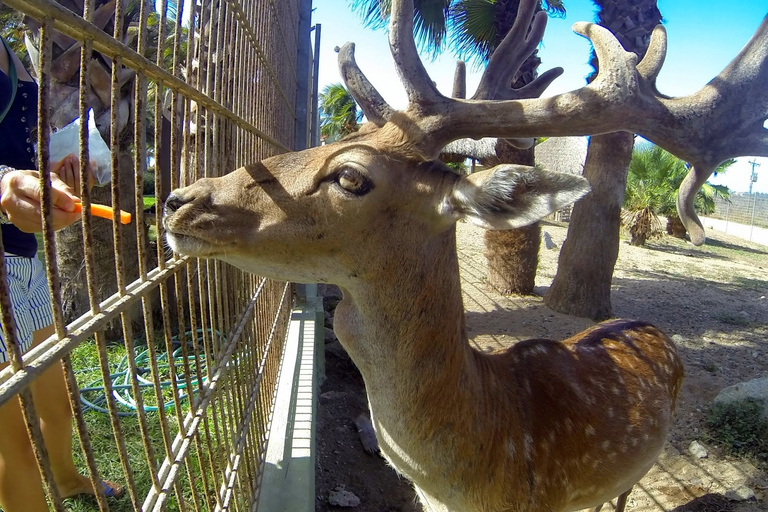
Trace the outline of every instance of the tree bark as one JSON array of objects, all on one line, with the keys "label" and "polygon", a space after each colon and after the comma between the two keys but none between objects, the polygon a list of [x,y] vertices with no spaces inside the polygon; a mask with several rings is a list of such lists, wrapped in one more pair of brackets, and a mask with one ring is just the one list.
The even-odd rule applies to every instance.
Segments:
[{"label": "tree bark", "polygon": [[[61,230],[56,233],[57,259],[61,277],[62,302],[63,312],[67,322],[71,321],[90,310],[84,255],[84,248],[81,221]],[[93,255],[95,266],[95,287],[100,302],[117,291],[117,283],[112,222],[104,219],[92,218],[94,246],[89,249]],[[120,201],[120,209],[131,213],[136,220],[134,201],[135,177],[132,158],[128,152],[123,149],[119,179]],[[121,252],[124,258],[125,281],[126,285],[138,278],[138,263],[136,226],[132,223],[123,227],[121,239]],[[110,186],[92,188],[91,202],[111,205],[111,191]],[[116,325],[106,331],[109,337],[122,337],[121,326]]]},{"label": "tree bark", "polygon": [[532,225],[512,230],[489,230],[485,232],[485,254],[487,261],[487,283],[502,294],[531,294],[534,288],[540,242],[541,230],[539,222]]},{"label": "tree bark", "polygon": [[[489,230],[485,232],[485,254],[487,261],[487,283],[502,294],[510,294],[529,295],[533,293],[538,260],[541,228],[538,222],[532,225],[519,229],[511,230]],[[534,166],[534,155],[533,148],[522,150],[516,148],[501,139],[497,144],[495,158],[484,160],[483,165],[497,165],[501,163],[511,163]]]},{"label": "tree bark", "polygon": [[592,187],[592,191],[574,205],[567,237],[562,247],[558,264],[558,271],[545,297],[545,304],[554,310],[562,313],[600,320],[608,318],[612,315],[610,294],[613,271],[618,254],[621,207],[625,193],[628,167],[634,144],[634,135],[628,132],[618,132],[591,137],[585,166],[584,175]]}]

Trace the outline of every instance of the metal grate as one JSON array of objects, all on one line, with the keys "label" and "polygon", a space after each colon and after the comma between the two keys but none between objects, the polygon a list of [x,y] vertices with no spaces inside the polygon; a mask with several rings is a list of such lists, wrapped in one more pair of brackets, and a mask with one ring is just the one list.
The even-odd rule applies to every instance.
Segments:
[{"label": "metal grate", "polygon": [[[160,212],[169,191],[204,177],[212,177],[294,147],[296,71],[309,67],[297,64],[301,0],[199,0],[190,2],[104,1],[5,0],[5,4],[25,14],[31,33],[27,44],[39,51],[35,68],[39,85],[38,162],[42,184],[50,182],[49,143],[51,129],[60,128],[77,115],[84,120],[90,107],[111,151],[111,186],[81,190],[84,221],[55,234],[52,226],[50,191],[47,184],[43,198],[44,255],[53,306],[55,334],[21,356],[10,314],[4,259],[0,250],[0,307],[12,364],[0,373],[0,406],[19,396],[52,509],[66,510],[54,485],[29,385],[52,365],[63,364],[83,462],[94,485],[106,477],[126,484],[127,494],[117,506],[98,496],[93,510],[256,510],[268,430],[293,294],[292,285],[248,275],[219,262],[187,259],[170,254],[164,243]],[[91,217],[90,203],[105,203],[134,214],[127,226]],[[89,347],[95,361],[90,373],[104,383],[82,394],[84,350]],[[79,73],[63,77],[60,59],[80,48]],[[155,214],[145,212],[144,182],[154,173]],[[87,123],[80,123],[80,162],[89,161]],[[123,370],[116,371],[114,353],[122,354]],[[97,429],[101,425],[113,433],[108,439]],[[116,372],[124,375],[123,384],[113,382]],[[105,468],[104,453],[115,463]]]}]

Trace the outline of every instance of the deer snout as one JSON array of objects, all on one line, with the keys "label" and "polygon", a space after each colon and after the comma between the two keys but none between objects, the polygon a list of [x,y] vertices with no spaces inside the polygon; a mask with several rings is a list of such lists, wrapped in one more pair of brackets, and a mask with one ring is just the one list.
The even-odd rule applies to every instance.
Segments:
[{"label": "deer snout", "polygon": [[167,198],[165,202],[164,209],[164,215],[167,216],[173,213],[180,208],[187,202],[177,195],[174,190]]}]

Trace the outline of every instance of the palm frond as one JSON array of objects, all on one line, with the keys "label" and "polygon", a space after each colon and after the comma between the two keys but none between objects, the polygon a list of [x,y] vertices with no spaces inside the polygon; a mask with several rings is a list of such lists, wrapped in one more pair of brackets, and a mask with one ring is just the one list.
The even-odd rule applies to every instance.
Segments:
[{"label": "palm frond", "polygon": [[496,0],[459,0],[451,10],[450,18],[451,36],[451,44],[457,57],[472,62],[476,67],[486,63],[492,52],[497,36],[496,27],[494,22],[496,13]]}]

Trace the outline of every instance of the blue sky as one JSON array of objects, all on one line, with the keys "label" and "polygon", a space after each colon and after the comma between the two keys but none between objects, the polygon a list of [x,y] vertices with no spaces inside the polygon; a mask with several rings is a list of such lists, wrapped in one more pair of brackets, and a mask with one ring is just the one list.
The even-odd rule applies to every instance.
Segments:
[{"label": "blue sky", "polygon": [[[672,96],[682,96],[695,92],[717,75],[744,46],[768,12],[768,0],[659,0],[658,4],[668,32],[668,54],[657,83],[660,92]],[[352,40],[356,45],[356,59],[362,70],[393,108],[404,108],[407,102],[389,53],[386,31],[364,28],[358,15],[350,10],[347,0],[315,0],[312,24],[318,23],[322,25],[319,80],[320,88],[340,80],[334,48]],[[567,14],[564,19],[550,18],[539,55],[543,61],[541,70],[559,66],[566,70],[543,95],[547,96],[582,87],[590,70],[588,63],[590,46],[587,40],[572,32],[571,27],[576,21],[594,21],[595,8],[591,0],[565,0]],[[425,58],[425,66],[440,90],[446,94],[450,93],[456,58],[447,51],[435,61]],[[725,174],[719,175],[713,182],[727,185],[734,191],[748,191],[752,166],[747,162],[755,158],[742,158]],[[768,158],[757,158],[763,166],[757,168],[758,180],[753,190],[768,193]],[[468,69],[468,94],[472,93],[479,80],[481,69]]]}]

